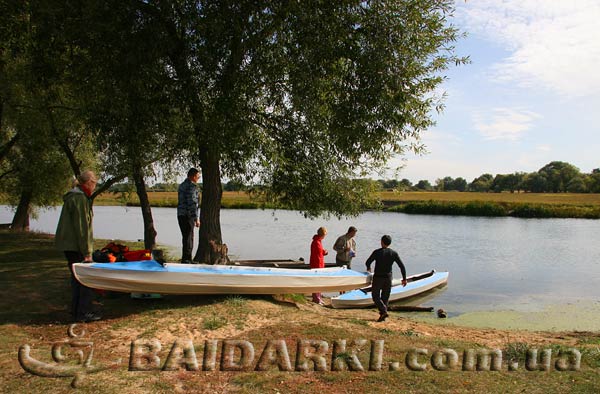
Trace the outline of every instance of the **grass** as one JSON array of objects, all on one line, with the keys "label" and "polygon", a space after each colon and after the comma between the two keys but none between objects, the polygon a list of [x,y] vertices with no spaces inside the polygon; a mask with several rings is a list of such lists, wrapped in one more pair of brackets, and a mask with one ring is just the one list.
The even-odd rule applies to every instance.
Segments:
[{"label": "grass", "polygon": [[[487,393],[523,392],[534,393],[592,393],[600,391],[600,355],[598,333],[534,333],[471,329],[449,326],[443,328],[409,320],[398,313],[384,323],[375,323],[376,310],[337,310],[299,303],[275,301],[270,297],[222,296],[166,296],[161,299],[135,300],[124,294],[113,293],[103,299],[105,320],[77,326],[87,332],[79,340],[93,342],[93,365],[106,365],[122,357],[121,365],[113,369],[85,376],[76,392],[70,386],[71,378],[45,378],[29,374],[22,369],[17,359],[18,347],[24,344],[31,345],[31,357],[52,364],[51,351],[53,344],[63,343],[63,350],[73,365],[76,349],[67,346],[69,320],[69,274],[62,254],[53,250],[53,238],[47,235],[0,232],[0,392],[21,393],[41,392],[64,393],[169,393],[173,392],[300,393],[364,393],[368,392]],[[446,347],[454,348],[460,356],[465,349],[502,348],[506,358],[518,359],[530,348],[551,348],[553,353],[573,347],[580,349],[582,356],[581,371],[530,372],[525,370],[492,372],[436,371],[431,367],[430,358],[435,351]],[[328,342],[329,348],[324,357],[329,368],[324,372],[281,372],[275,363],[266,371],[220,372],[222,342],[225,338],[250,341],[254,349],[254,364],[258,363],[270,338],[284,340],[291,365],[295,366],[299,343],[303,338]],[[131,344],[135,339],[158,340],[162,349],[146,356],[158,357],[161,367],[169,357],[182,369],[170,372],[156,370],[141,372],[128,370]],[[193,341],[198,364],[202,366],[206,340],[217,340],[216,371],[185,371],[188,354],[171,350],[178,339]],[[349,360],[352,339],[365,339],[369,342],[356,353],[366,372],[331,371],[333,343],[346,338],[349,346],[339,359]],[[418,359],[428,366],[424,372],[407,371],[404,361],[408,351],[415,348],[428,348],[429,354]],[[385,340],[382,371],[369,371],[370,342]],[[400,371],[389,371],[388,363],[398,362]],[[507,337],[523,339],[507,341]],[[237,350],[233,357],[242,357]]]},{"label": "grass", "polygon": [[247,300],[243,297],[239,295],[233,295],[229,296],[225,299],[224,304],[232,308],[236,308],[237,309],[241,308],[247,304]]},{"label": "grass", "polygon": [[399,334],[407,337],[411,337],[418,336],[418,334],[413,330],[410,329],[405,331],[399,333]]},{"label": "grass", "polygon": [[348,320],[350,321],[349,322],[357,325],[368,326],[368,322],[366,320],[353,318]]},{"label": "grass", "polygon": [[[222,208],[233,209],[247,209],[274,208],[273,204],[266,204],[262,199],[254,198],[244,192],[232,192],[224,191],[222,199]],[[137,194],[133,193],[126,195],[119,193],[111,193],[107,192],[98,196],[94,202],[97,205],[122,205],[139,206],[139,201]],[[149,192],[148,195],[150,203],[153,207],[177,207],[178,192]]]},{"label": "grass", "polygon": [[227,323],[227,319],[221,316],[219,316],[215,314],[209,316],[203,320],[203,328],[207,330],[216,330],[226,325]]},{"label": "grass", "polygon": [[[600,194],[586,193],[490,193],[468,192],[399,192],[381,191],[378,196],[385,205],[389,206],[407,202],[424,201],[462,202],[477,201],[486,202],[509,203],[547,204],[558,205],[593,206],[600,207]],[[222,201],[224,207],[233,206],[255,205],[259,206],[264,201],[252,197],[244,192],[230,192],[224,191]],[[138,196],[134,193],[123,199],[120,193],[104,193],[96,198],[95,203],[99,205],[139,204]],[[177,192],[149,192],[149,200],[153,206],[175,207],[177,203]]]}]

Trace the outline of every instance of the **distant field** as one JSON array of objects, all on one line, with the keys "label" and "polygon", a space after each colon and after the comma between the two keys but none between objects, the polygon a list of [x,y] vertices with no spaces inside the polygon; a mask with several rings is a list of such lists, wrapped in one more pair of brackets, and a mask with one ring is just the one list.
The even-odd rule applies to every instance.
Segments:
[{"label": "distant field", "polygon": [[473,201],[496,202],[519,203],[580,205],[600,206],[600,194],[555,193],[488,193],[466,192],[380,192],[382,201],[387,202],[426,201],[432,200],[437,201],[462,202]]},{"label": "distant field", "polygon": [[[491,202],[573,205],[582,206],[600,206],[600,194],[550,193],[485,193],[463,192],[386,192],[380,192],[381,199],[387,206],[410,201],[437,201],[460,202],[476,201]],[[149,196],[152,206],[177,206],[177,192],[150,192]],[[245,192],[224,192],[222,202],[224,206],[239,204],[260,203],[260,201],[252,199]],[[120,194],[104,193],[95,200],[96,205],[108,205],[123,204],[127,201],[120,199]],[[128,201],[134,203],[138,202],[137,196],[134,192]]]},{"label": "distant field", "polygon": [[[137,194],[133,193],[127,199],[123,199],[120,193],[104,193],[97,197],[94,202],[97,205],[113,205],[129,203],[138,204],[139,200]],[[177,206],[177,192],[148,192],[149,199],[152,206],[161,207],[173,207]],[[243,192],[223,192],[222,204],[224,207],[252,203],[260,203],[260,201],[253,199],[247,194]]]}]

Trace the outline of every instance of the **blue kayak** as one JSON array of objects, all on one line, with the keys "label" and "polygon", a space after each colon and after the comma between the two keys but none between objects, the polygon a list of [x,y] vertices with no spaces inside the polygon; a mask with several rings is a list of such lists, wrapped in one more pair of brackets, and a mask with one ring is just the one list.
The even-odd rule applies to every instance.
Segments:
[{"label": "blue kayak", "polygon": [[[433,269],[432,271],[407,277],[407,284],[404,288],[401,284],[401,280],[393,280],[389,301],[390,303],[396,301],[402,300],[419,295],[432,289],[447,284],[449,272],[437,272]],[[332,297],[331,303],[334,308],[356,308],[373,306],[374,304],[370,287],[363,288],[347,292],[338,296]]]}]

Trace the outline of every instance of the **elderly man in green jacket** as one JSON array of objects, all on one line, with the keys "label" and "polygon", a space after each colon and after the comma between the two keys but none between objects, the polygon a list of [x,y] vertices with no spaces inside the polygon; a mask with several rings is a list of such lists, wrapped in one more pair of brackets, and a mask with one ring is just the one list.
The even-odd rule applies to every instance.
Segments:
[{"label": "elderly man in green jacket", "polygon": [[62,209],[55,236],[55,242],[57,249],[62,250],[66,257],[71,274],[72,300],[71,313],[76,321],[85,322],[100,320],[101,316],[92,310],[93,290],[79,283],[73,273],[72,264],[80,262],[92,262],[93,238],[92,220],[93,216],[91,196],[97,184],[96,175],[91,171],[85,171],[79,176],[75,187],[64,195],[63,199],[64,203]]}]

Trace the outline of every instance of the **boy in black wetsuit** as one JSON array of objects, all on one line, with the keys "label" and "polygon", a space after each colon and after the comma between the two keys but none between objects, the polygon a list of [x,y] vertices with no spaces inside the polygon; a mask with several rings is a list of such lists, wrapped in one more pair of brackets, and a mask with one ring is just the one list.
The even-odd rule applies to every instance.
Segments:
[{"label": "boy in black wetsuit", "polygon": [[392,241],[390,235],[384,235],[381,239],[381,248],[374,251],[372,253],[366,261],[367,272],[371,272],[371,265],[374,260],[375,264],[374,274],[372,282],[372,298],[379,311],[380,315],[377,321],[382,322],[388,317],[387,306],[392,285],[392,268],[395,261],[398,265],[402,274],[402,285],[406,287],[406,272],[405,267],[397,252],[388,247]]}]

